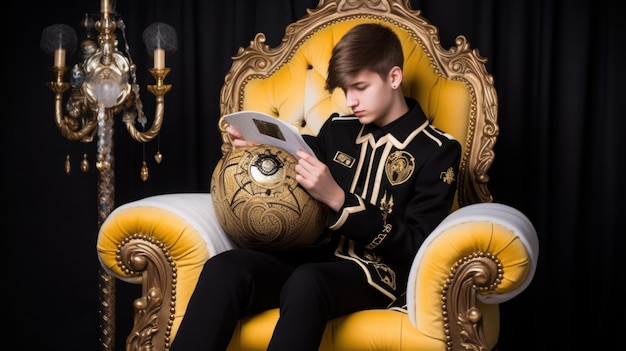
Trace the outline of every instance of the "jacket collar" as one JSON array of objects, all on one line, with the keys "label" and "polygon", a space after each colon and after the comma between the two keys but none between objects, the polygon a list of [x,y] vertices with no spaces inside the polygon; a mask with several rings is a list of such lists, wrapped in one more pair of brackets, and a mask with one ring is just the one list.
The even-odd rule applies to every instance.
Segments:
[{"label": "jacket collar", "polygon": [[[357,139],[358,144],[368,142],[375,148],[390,141],[397,149],[402,149],[419,133],[428,126],[429,122],[416,100],[409,98],[405,98],[409,109],[404,115],[387,125],[381,128],[373,124],[363,125]],[[379,134],[380,136],[376,141],[375,134]],[[382,133],[376,131],[382,129]]]}]

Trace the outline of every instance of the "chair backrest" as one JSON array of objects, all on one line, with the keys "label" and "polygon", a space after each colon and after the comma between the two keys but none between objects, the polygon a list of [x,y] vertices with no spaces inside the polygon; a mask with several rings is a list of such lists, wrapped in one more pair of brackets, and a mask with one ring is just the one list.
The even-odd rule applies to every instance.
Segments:
[{"label": "chair backrest", "polygon": [[[480,56],[477,50],[472,50],[464,36],[457,36],[454,47],[447,50],[441,47],[438,29],[423,17],[420,11],[411,8],[408,0],[320,0],[317,8],[309,10],[305,16],[287,27],[281,44],[273,48],[265,44],[266,36],[259,32],[248,47],[239,49],[225,78],[220,97],[221,116],[237,111],[252,110],[267,113],[295,126],[304,134],[316,134],[326,118],[334,112],[349,113],[342,90],[337,89],[331,94],[325,90],[325,79],[332,48],[351,27],[364,22],[376,22],[386,24],[397,33],[402,43],[405,57],[403,88],[404,94],[417,100],[433,125],[455,137],[461,143],[463,150],[459,171],[456,208],[469,204],[493,201],[487,186],[489,179],[487,172],[494,159],[493,147],[499,131],[497,123],[497,97],[492,76],[485,70],[486,59]],[[226,123],[221,117],[219,123],[223,141],[222,153],[227,154],[231,149],[225,129]]]}]

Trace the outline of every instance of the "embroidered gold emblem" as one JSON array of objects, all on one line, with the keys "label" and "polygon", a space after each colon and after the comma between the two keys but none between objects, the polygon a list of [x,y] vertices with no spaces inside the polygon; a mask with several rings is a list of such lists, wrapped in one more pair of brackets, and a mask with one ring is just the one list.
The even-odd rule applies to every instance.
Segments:
[{"label": "embroidered gold emblem", "polygon": [[390,195],[389,200],[387,200],[387,197],[386,190],[380,202],[380,208],[385,225],[386,225],[386,221],[388,214],[390,214],[393,210],[393,204],[394,206],[393,199],[393,195]]},{"label": "embroidered gold emblem", "polygon": [[403,151],[395,151],[388,157],[385,166],[385,173],[390,183],[395,186],[403,183],[407,181],[412,175],[414,171],[415,167],[415,161],[413,156],[407,152]]},{"label": "embroidered gold emblem", "polygon": [[381,213],[383,220],[383,225],[382,232],[377,235],[372,241],[365,246],[366,249],[371,250],[378,246],[387,236],[392,230],[392,225],[386,222],[388,216],[393,210],[394,203],[393,202],[393,195],[391,195],[388,200],[387,198],[386,190],[380,202],[380,207]]},{"label": "embroidered gold emblem", "polygon": [[353,166],[355,162],[355,158],[340,151],[337,151],[333,159],[333,161],[343,165],[349,168]]},{"label": "embroidered gold emblem", "polygon": [[445,172],[441,172],[440,175],[440,179],[442,179],[442,181],[448,184],[450,184],[455,181],[455,176],[454,171],[452,167],[449,167]]},{"label": "embroidered gold emblem", "polygon": [[386,265],[382,264],[374,264],[374,268],[375,268],[381,282],[386,284],[391,288],[395,290],[396,288],[396,283],[395,272],[390,268]]}]

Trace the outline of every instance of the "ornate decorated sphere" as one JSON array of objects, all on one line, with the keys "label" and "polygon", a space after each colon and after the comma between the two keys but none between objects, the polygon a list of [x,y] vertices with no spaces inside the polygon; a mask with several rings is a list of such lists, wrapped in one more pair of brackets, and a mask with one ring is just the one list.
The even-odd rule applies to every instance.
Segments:
[{"label": "ornate decorated sphere", "polygon": [[314,243],[323,231],[325,224],[325,205],[313,198],[297,182],[295,168],[297,161],[295,157],[281,148],[265,145],[258,145],[253,147],[239,148],[224,155],[214,170],[211,181],[211,192],[215,210],[219,221],[225,231],[239,247],[266,250],[283,250]]}]

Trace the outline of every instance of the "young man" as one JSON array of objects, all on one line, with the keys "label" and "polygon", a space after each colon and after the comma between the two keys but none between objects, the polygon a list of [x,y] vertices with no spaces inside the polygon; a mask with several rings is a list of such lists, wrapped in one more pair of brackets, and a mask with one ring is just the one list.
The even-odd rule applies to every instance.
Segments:
[{"label": "young man", "polygon": [[[326,88],[330,91],[341,87],[354,116],[333,115],[323,125],[317,136],[304,136],[318,158],[303,151],[297,152],[296,181],[315,198],[329,207],[327,236],[317,244],[277,253],[238,249],[219,254],[207,261],[178,333],[172,346],[172,351],[224,350],[228,345],[237,322],[240,318],[266,309],[280,307],[280,314],[268,350],[318,350],[325,326],[330,319],[362,309],[402,307],[408,275],[415,254],[426,237],[450,211],[456,188],[456,177],[461,151],[460,143],[431,126],[416,101],[403,96],[401,85],[403,77],[403,54],[400,42],[391,29],[377,24],[364,24],[352,28],[335,46],[330,60]],[[249,145],[236,130],[229,129],[235,147]]]}]

